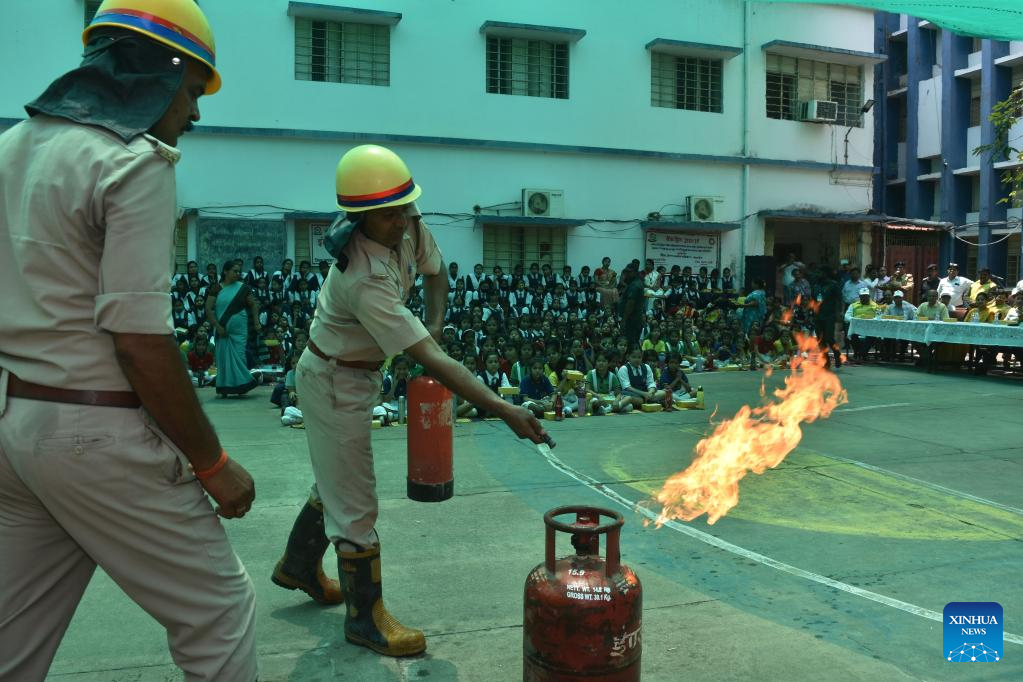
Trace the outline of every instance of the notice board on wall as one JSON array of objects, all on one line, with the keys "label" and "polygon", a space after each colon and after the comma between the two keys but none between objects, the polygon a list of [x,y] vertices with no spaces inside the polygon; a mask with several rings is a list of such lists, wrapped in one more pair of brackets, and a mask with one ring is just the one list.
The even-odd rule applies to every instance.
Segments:
[{"label": "notice board on wall", "polygon": [[197,225],[197,252],[201,270],[208,263],[215,263],[219,271],[227,259],[240,258],[244,261],[242,269],[246,272],[252,268],[252,261],[257,256],[262,256],[267,270],[271,272],[277,269],[286,257],[287,251],[285,221],[279,220],[223,219],[199,218]]},{"label": "notice board on wall", "polygon": [[655,266],[664,265],[669,271],[674,264],[683,268],[687,266],[692,267],[694,274],[701,267],[707,267],[708,271],[719,267],[721,235],[683,232],[648,230],[645,235],[645,258],[653,260]]}]

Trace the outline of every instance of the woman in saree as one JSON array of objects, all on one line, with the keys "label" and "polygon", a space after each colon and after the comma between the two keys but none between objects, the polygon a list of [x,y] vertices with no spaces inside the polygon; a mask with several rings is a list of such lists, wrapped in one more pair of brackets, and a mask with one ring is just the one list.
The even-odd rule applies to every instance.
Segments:
[{"label": "woman in saree", "polygon": [[608,257],[603,257],[601,266],[594,273],[597,290],[601,297],[601,302],[607,311],[612,312],[616,310],[619,297],[618,283],[616,271],[611,268],[611,259]]},{"label": "woman in saree", "polygon": [[222,267],[219,289],[213,296],[212,286],[206,302],[207,318],[215,330],[215,344],[214,353],[217,370],[216,381],[216,390],[218,397],[233,395],[243,395],[257,386],[259,382],[249,371],[246,360],[246,345],[248,336],[249,320],[248,310],[252,315],[256,333],[260,331],[258,304],[252,290],[242,282],[241,268],[237,261],[229,260]]}]

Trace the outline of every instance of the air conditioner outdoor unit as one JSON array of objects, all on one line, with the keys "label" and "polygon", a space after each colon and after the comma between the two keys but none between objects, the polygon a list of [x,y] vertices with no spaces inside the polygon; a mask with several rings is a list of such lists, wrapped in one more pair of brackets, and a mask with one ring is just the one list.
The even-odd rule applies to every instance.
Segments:
[{"label": "air conditioner outdoor unit", "polygon": [[690,220],[696,222],[715,222],[715,198],[706,196],[689,196],[687,199],[689,215]]},{"label": "air conditioner outdoor unit", "polygon": [[838,103],[833,101],[817,100],[812,100],[799,103],[799,120],[807,122],[826,123],[832,123],[836,121],[838,116]]},{"label": "air conditioner outdoor unit", "polygon": [[536,217],[559,218],[564,217],[564,190],[537,189],[525,188],[522,192],[523,217]]}]

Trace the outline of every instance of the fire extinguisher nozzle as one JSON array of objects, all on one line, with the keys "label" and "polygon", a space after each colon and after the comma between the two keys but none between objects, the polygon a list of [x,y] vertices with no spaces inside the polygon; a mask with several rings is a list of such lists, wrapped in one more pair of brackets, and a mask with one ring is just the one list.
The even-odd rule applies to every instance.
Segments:
[{"label": "fire extinguisher nozzle", "polygon": [[544,442],[549,448],[553,449],[556,447],[556,443],[550,435],[545,434],[544,438]]}]

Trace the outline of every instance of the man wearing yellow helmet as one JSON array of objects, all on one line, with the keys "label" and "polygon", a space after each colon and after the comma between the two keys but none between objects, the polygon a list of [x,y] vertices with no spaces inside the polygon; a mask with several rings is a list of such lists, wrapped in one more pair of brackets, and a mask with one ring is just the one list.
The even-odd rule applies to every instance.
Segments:
[{"label": "man wearing yellow helmet", "polygon": [[218,88],[212,32],[193,0],[106,0],[85,32],[82,64],[55,81],[26,108],[31,117],[0,136],[0,286],[8,295],[8,304],[0,307],[0,590],[0,680],[42,680],[97,564],[137,603],[165,627],[172,656],[189,680],[245,681],[255,680],[254,590],[216,515],[234,519],[248,512],[255,495],[251,476],[225,453],[198,402],[174,341],[168,292],[176,205],[174,165],[180,156],[175,142],[199,117],[197,98]]},{"label": "man wearing yellow helmet", "polygon": [[[301,589],[315,597],[322,595],[318,563],[325,548],[302,530],[321,499],[327,534],[336,547],[347,609],[344,629],[345,639],[388,656],[418,655],[427,648],[422,631],[402,626],[383,606],[379,540],[375,528],[378,510],[370,434],[372,408],[378,404],[381,385],[380,367],[386,357],[405,351],[462,398],[502,418],[518,436],[541,443],[546,434],[532,415],[503,401],[460,364],[448,357],[435,340],[441,336],[448,285],[441,254],[413,201],[422,194],[402,160],[392,151],[374,144],[352,148],[338,163],[336,178],[338,208],[348,212],[333,225],[326,244],[338,261],[322,285],[307,347],[297,366],[297,389],[303,399],[305,427],[316,483],[309,503],[301,512],[283,558],[274,570],[273,581],[291,589]],[[428,323],[424,325],[404,304],[418,272],[423,274]]]}]

